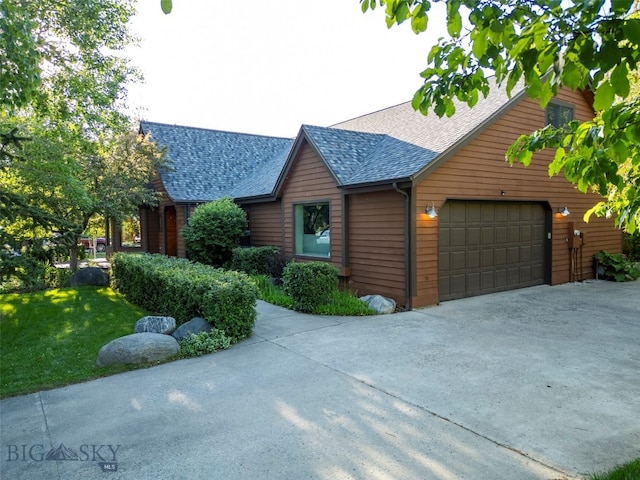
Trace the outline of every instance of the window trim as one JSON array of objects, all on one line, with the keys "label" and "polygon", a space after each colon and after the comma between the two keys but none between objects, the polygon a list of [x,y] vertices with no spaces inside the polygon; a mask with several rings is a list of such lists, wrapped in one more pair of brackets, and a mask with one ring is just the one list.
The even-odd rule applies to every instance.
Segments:
[{"label": "window trim", "polygon": [[332,206],[331,199],[319,199],[315,200],[308,200],[292,202],[292,217],[293,221],[292,223],[293,227],[292,234],[292,249],[294,257],[309,258],[323,260],[331,260],[332,254],[331,255],[332,247],[331,237],[329,234],[329,245],[328,254],[326,255],[310,253],[298,252],[297,245],[297,241],[298,235],[297,231],[299,224],[296,211],[298,207],[302,207],[316,205],[328,205],[329,211],[329,231],[331,228]]}]

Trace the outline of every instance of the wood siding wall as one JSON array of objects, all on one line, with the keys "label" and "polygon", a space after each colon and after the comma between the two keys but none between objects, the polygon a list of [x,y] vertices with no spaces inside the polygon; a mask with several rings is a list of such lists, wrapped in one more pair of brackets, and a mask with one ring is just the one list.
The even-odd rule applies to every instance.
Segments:
[{"label": "wood siding wall", "polygon": [[[424,214],[425,206],[434,202],[437,210],[449,199],[532,201],[548,204],[552,213],[552,253],[551,284],[568,282],[570,278],[570,252],[568,241],[570,223],[585,234],[582,254],[585,278],[592,278],[591,259],[594,252],[602,249],[621,251],[621,232],[615,229],[612,221],[593,217],[588,224],[582,222],[583,214],[600,199],[597,195],[581,193],[562,176],[549,177],[547,168],[554,152],[546,151],[536,154],[531,165],[526,168],[519,164],[511,166],[505,161],[504,155],[509,145],[515,141],[520,134],[530,132],[545,125],[545,112],[526,97],[418,184],[415,190],[415,201],[416,243],[414,247],[417,266],[416,273],[416,294],[412,300],[413,307],[438,303],[438,239],[437,218],[431,219]],[[580,93],[563,90],[556,99],[575,105],[575,118],[583,120],[593,117],[593,112]],[[557,213],[559,208],[565,206],[571,211],[571,216],[563,217]]]},{"label": "wood siding wall", "polygon": [[266,203],[254,204],[244,206],[246,212],[248,210],[249,222],[249,228],[251,232],[251,242],[252,246],[278,246],[283,252],[285,248],[283,241],[284,232],[282,203],[280,199],[276,201],[271,201]]},{"label": "wood siding wall", "polygon": [[349,263],[351,275],[348,281],[349,288],[360,296],[370,294],[380,294],[394,299],[399,306],[403,306],[406,300],[405,255],[405,224],[406,216],[405,197],[395,191],[384,191],[371,193],[353,194],[348,197],[349,207]]},{"label": "wood siding wall", "polygon": [[[294,257],[294,205],[303,203],[330,202],[330,223],[331,229],[330,262],[342,271],[342,216],[343,212],[342,203],[342,196],[337,187],[334,179],[313,148],[305,141],[299,150],[285,181],[282,197],[284,228],[284,253]],[[312,257],[299,256],[297,260],[323,260]]]}]

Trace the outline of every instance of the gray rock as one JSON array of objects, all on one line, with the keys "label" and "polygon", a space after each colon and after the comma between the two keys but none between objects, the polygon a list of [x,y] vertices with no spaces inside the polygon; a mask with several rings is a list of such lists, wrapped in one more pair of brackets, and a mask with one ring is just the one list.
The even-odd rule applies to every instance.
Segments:
[{"label": "gray rock", "polygon": [[176,329],[176,322],[175,318],[166,316],[145,316],[137,321],[135,327],[135,333],[141,333],[145,332],[165,334],[169,334]]},{"label": "gray rock", "polygon": [[375,310],[380,314],[385,314],[394,313],[396,308],[396,302],[392,299],[378,295],[367,295],[360,298],[370,307]]},{"label": "gray rock", "polygon": [[79,269],[70,276],[69,281],[71,287],[87,285],[100,286],[105,286],[109,284],[109,276],[101,269],[97,267],[87,267]]},{"label": "gray rock", "polygon": [[200,332],[204,331],[208,332],[212,330],[212,325],[207,322],[207,321],[200,317],[194,317],[189,321],[183,324],[174,331],[172,335],[175,339],[179,341],[189,337],[192,334],[196,334]]},{"label": "gray rock", "polygon": [[137,364],[161,361],[177,354],[181,348],[173,336],[156,333],[144,332],[146,333],[136,333],[115,339],[102,347],[98,354],[97,365],[101,366],[121,364]]}]

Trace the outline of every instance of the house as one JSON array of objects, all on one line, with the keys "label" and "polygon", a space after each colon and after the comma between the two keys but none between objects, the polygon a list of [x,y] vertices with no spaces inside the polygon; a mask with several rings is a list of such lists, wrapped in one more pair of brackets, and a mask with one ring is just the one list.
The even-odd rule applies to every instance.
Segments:
[{"label": "house", "polygon": [[594,218],[586,225],[582,216],[599,198],[594,194],[582,194],[562,176],[549,177],[547,168],[553,152],[539,152],[530,167],[505,162],[504,152],[522,133],[529,133],[549,123],[593,118],[592,98],[586,93],[563,89],[544,111],[526,96],[521,87],[509,99],[503,89],[496,87],[472,109],[461,103],[451,119],[416,113],[408,102],[327,127],[303,125],[294,140],[143,122],[140,129],[166,149],[174,170],[160,172],[154,186],[164,197],[158,209],[141,209],[142,250],[183,257],[186,253],[179,231],[196,205],[229,195],[248,213],[251,245],[274,245],[297,260],[323,260],[338,266],[343,283],[359,295],[378,293],[392,298],[407,309],[436,304],[441,301],[541,284],[557,284],[593,277],[592,256],[597,250],[621,250],[621,234],[609,219]]}]

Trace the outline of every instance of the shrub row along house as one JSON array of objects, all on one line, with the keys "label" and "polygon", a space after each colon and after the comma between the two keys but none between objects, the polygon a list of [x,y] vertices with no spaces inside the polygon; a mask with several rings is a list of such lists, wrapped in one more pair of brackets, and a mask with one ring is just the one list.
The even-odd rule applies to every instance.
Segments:
[{"label": "shrub row along house", "polygon": [[166,149],[174,168],[159,173],[154,187],[164,195],[159,208],[141,210],[142,250],[184,258],[186,254],[180,230],[197,204],[231,196],[249,215],[249,243],[255,246],[274,245],[296,260],[324,260],[338,267],[344,284],[359,295],[375,293],[390,297],[406,309],[435,304],[441,301],[541,284],[556,284],[594,277],[592,255],[598,250],[621,251],[621,234],[608,219],[594,218],[586,225],[582,219],[584,212],[600,199],[594,194],[582,194],[562,176],[549,177],[547,167],[553,152],[537,153],[531,166],[509,165],[503,154],[519,136],[549,124],[593,118],[592,93],[562,90],[544,111],[520,89],[509,99],[503,89],[496,87],[472,109],[460,103],[453,118],[420,115],[408,102],[328,127],[303,125],[294,140],[154,123],[141,122],[141,130]]}]

